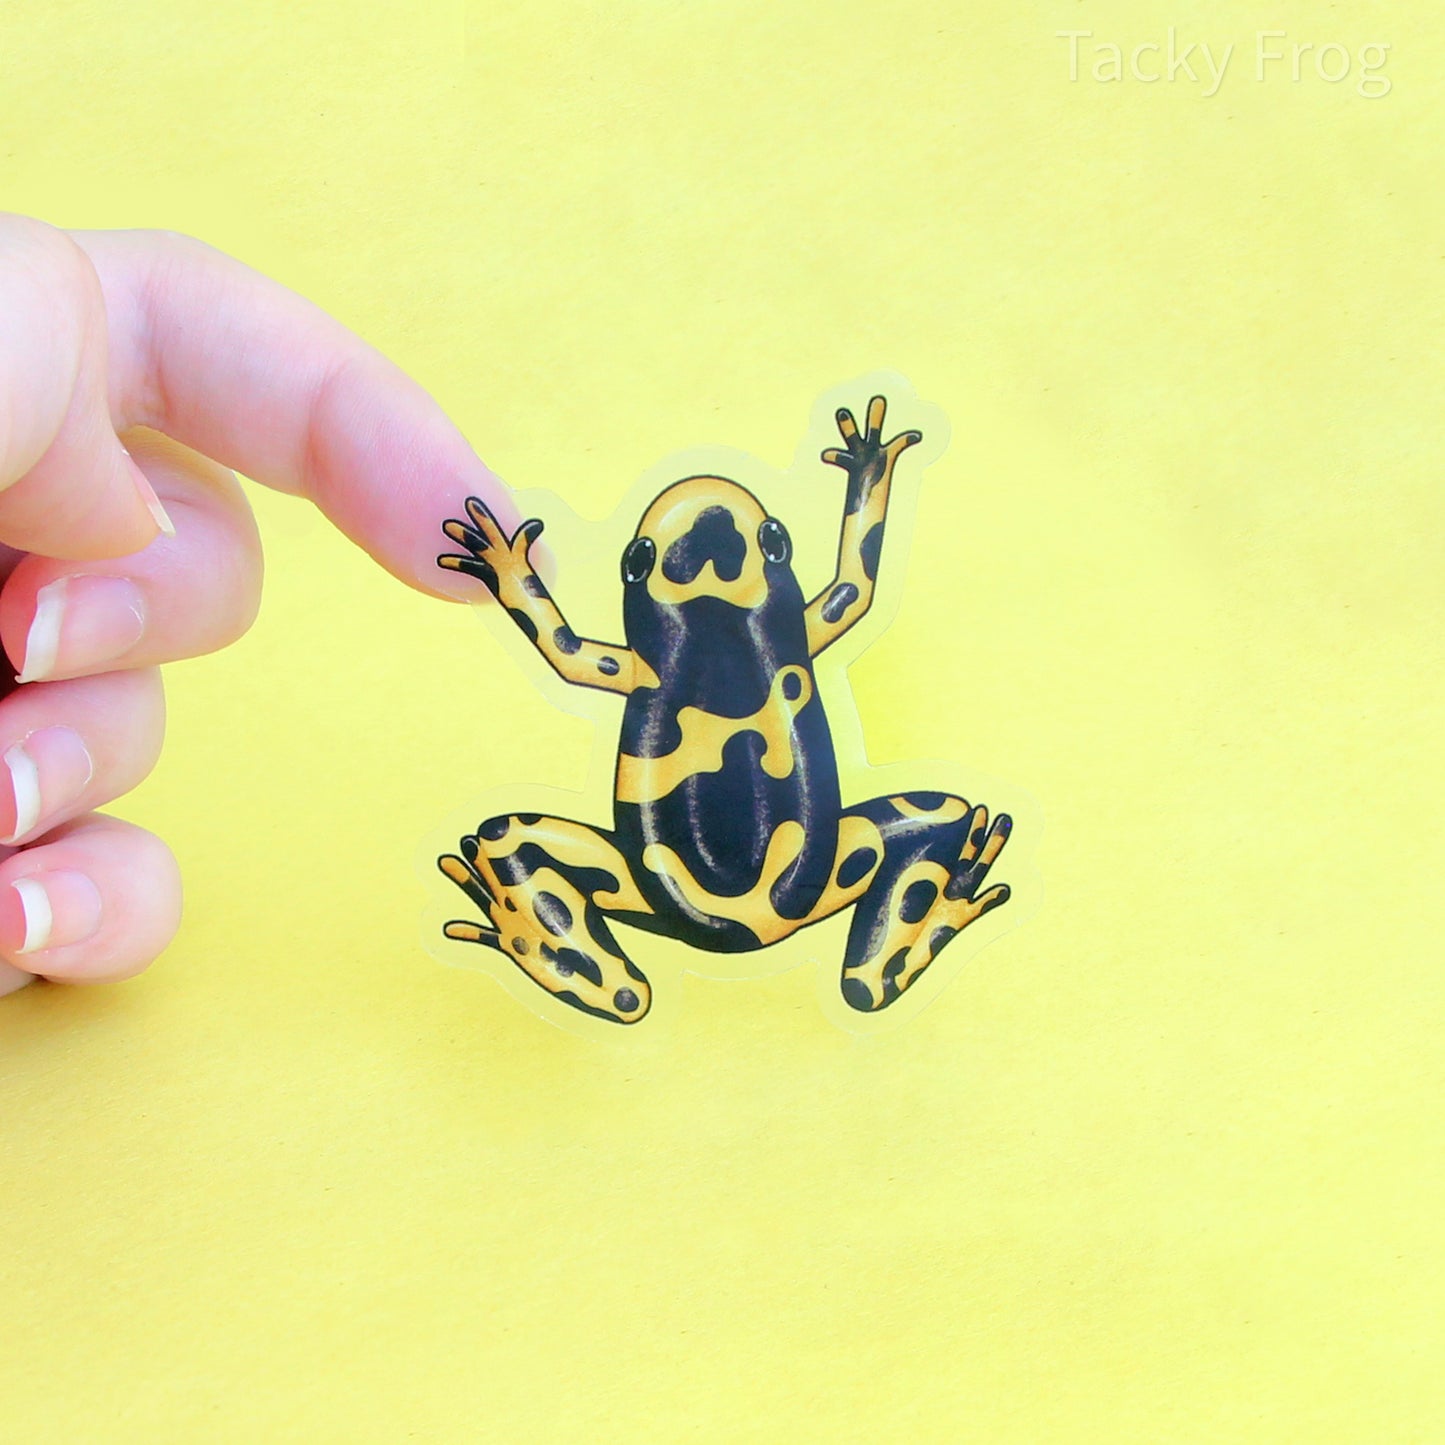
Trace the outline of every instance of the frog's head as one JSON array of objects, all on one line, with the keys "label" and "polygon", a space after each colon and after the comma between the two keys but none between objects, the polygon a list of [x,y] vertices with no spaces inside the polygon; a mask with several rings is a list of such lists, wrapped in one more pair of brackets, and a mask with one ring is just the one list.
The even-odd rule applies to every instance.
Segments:
[{"label": "frog's head", "polygon": [[689,618],[728,616],[734,608],[760,623],[778,608],[801,611],[801,595],[791,567],[792,546],[787,532],[750,491],[735,482],[720,477],[700,476],[680,480],[659,494],[644,513],[634,537],[623,554],[624,612],[633,646],[635,632],[648,631],[665,616],[668,631],[688,627]]},{"label": "frog's head", "polygon": [[641,588],[656,602],[676,607],[701,597],[716,598],[740,608],[751,609],[764,604],[779,568],[790,573],[791,542],[781,523],[770,517],[755,496],[737,483],[718,477],[691,477],[666,488],[647,509],[622,559],[622,577],[629,591]]}]

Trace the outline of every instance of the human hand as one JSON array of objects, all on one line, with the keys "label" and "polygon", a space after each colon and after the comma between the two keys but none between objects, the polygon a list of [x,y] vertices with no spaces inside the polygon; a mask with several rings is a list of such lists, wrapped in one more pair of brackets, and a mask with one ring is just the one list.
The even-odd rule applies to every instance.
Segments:
[{"label": "human hand", "polygon": [[260,540],[233,469],[286,492],[305,495],[396,577],[438,596],[449,581],[435,566],[436,522],[455,495],[480,495],[503,522],[518,523],[508,495],[429,396],[387,360],[307,301],[197,241],[158,231],[65,233],[29,219],[0,215],[0,642],[19,676],[0,691],[0,995],[39,975],[68,982],[112,979],[138,972],[170,942],[181,914],[179,871],[165,843],[140,828],[92,811],[130,790],[150,772],[161,747],[164,711],[158,664],[223,648],[245,632],[257,612],[262,571]]}]

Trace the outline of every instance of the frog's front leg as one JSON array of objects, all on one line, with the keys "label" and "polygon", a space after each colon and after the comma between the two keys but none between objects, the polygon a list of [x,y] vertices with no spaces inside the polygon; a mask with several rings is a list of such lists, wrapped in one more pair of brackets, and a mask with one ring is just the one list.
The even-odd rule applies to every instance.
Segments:
[{"label": "frog's front leg", "polygon": [[883,850],[882,859],[859,857],[854,868],[877,867],[857,903],[846,948],[840,987],[847,1003],[859,1011],[876,1011],[892,1003],[915,981],[956,934],[986,912],[1006,902],[1011,892],[1005,883],[979,893],[985,877],[1007,841],[1013,824],[1007,814],[1000,814],[989,827],[987,809],[943,793],[911,793],[871,801],[845,811],[845,815],[866,818],[876,826]]},{"label": "frog's front leg", "polygon": [[573,631],[529,560],[529,548],[544,529],[540,519],[525,520],[510,539],[484,503],[473,496],[465,501],[469,521],[449,520],[441,528],[448,538],[466,548],[466,555],[447,554],[437,557],[438,566],[480,579],[544,659],[566,682],[627,695],[639,684],[657,685],[657,679],[645,662],[626,646],[581,638]]},{"label": "frog's front leg", "polygon": [[894,467],[904,450],[923,439],[918,431],[905,432],[885,443],[881,440],[886,400],[879,395],[870,401],[862,434],[849,410],[839,409],[836,419],[845,447],[826,449],[821,459],[846,471],[849,479],[834,579],[806,606],[806,620],[809,655],[816,656],[864,616],[872,603]]},{"label": "frog's front leg", "polygon": [[652,996],[648,980],[619,948],[603,914],[646,916],[652,911],[637,887],[630,865],[609,834],[583,823],[533,814],[509,814],[489,819],[460,841],[461,856],[445,855],[438,860],[441,871],[461,888],[486,916],[485,924],[457,920],[445,926],[446,937],[496,947],[548,992],[583,1012],[621,1023],[635,1023],[647,1013]]}]

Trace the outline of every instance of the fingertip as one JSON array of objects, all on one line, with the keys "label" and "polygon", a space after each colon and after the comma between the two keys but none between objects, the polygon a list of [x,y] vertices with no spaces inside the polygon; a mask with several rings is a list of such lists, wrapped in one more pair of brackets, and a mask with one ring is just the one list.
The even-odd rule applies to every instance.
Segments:
[{"label": "fingertip", "polygon": [[16,968],[67,983],[113,981],[138,974],[164,950],[178,930],[181,914],[180,872],[169,849],[155,836],[122,821],[94,814],[52,834],[48,840],[13,856],[0,867],[0,956]]},{"label": "fingertip", "polygon": [[[490,527],[510,538],[521,518],[506,486],[487,468],[435,402],[414,380],[380,357],[360,357],[330,373],[332,380],[313,396],[305,428],[306,441],[300,488],[346,533],[386,569],[412,587],[436,596],[450,592],[435,564],[434,537],[446,518],[455,516],[458,499],[464,499],[466,512],[481,530]],[[239,455],[224,458],[240,466]]]}]

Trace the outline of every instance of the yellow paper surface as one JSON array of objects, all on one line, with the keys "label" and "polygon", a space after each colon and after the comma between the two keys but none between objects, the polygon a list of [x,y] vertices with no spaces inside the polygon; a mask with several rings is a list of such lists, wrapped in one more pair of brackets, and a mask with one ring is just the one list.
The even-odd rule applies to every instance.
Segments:
[{"label": "yellow paper surface", "polygon": [[[157,773],[123,810],[173,841],[189,880],[184,932],[148,975],[110,990],[31,989],[0,1004],[0,1429],[15,1440],[529,1440],[1436,1441],[1445,1431],[1441,1354],[1442,847],[1441,128],[1445,30],[1432,4],[1273,5],[668,3],[203,7],[172,4],[11,6],[5,22],[3,203],[69,225],[163,225],[197,233],[317,299],[420,378],[503,476],[601,518],[659,457],[714,442],[787,466],[815,395],[846,377],[894,366],[950,415],[953,445],[927,473],[900,613],[852,676],[874,760],[956,756],[1035,795],[1049,823],[1035,856],[1045,900],[903,1030],[859,1042],[819,1014],[808,969],[741,984],[687,978],[667,1029],[589,1040],[549,1027],[480,973],[442,968],[419,944],[418,840],[467,799],[516,780],[581,788],[592,729],[550,705],[471,612],[408,594],[294,500],[257,495],[271,569],[261,622],[233,651],[171,670],[171,740]],[[1214,94],[1200,50],[1169,79],[1169,26],[1178,46],[1237,47]],[[1388,43],[1389,95],[1360,95],[1361,46]]]}]

